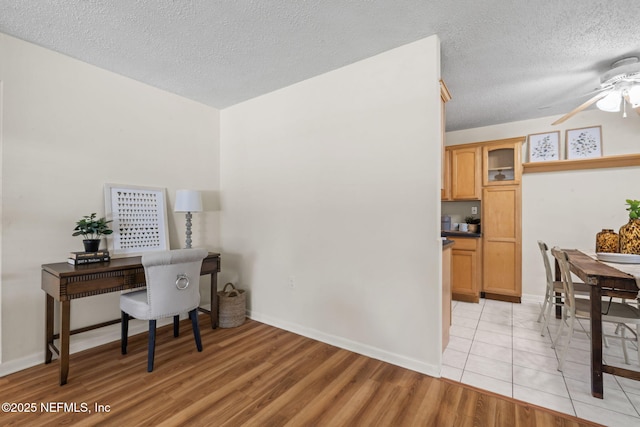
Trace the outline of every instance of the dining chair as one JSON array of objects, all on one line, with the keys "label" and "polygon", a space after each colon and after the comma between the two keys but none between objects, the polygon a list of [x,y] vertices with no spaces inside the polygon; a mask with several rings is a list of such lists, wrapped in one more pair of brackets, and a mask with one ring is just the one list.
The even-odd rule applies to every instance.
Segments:
[{"label": "dining chair", "polygon": [[[546,288],[544,301],[537,319],[538,324],[544,317],[544,321],[540,333],[543,337],[548,326],[549,320],[552,314],[552,307],[557,306],[561,307],[565,304],[563,303],[564,293],[564,289],[562,281],[554,281],[554,272],[552,269],[548,254],[549,248],[545,242],[538,240],[537,242],[541,253],[545,270],[546,280]],[[583,283],[579,283],[574,282],[574,294],[588,297],[590,292],[589,285]]]},{"label": "dining chair", "polygon": [[[575,318],[590,318],[591,305],[589,299],[575,299],[574,287],[567,253],[559,248],[555,247],[550,251],[559,264],[564,292],[564,303],[562,320],[552,341],[552,348],[555,348],[564,326],[568,320],[569,332],[558,363],[558,370],[561,372],[574,329]],[[625,337],[625,331],[628,327],[627,324],[636,324],[636,330],[640,332],[640,309],[625,303],[609,301],[603,304],[602,321],[617,324],[623,324],[620,335],[603,334],[603,338],[607,337],[621,340],[625,363],[628,364],[627,341],[634,341],[638,349],[638,359],[640,362],[640,347],[637,334],[632,338]]]},{"label": "dining chair", "polygon": [[202,347],[197,314],[197,308],[200,302],[199,284],[202,261],[207,255],[207,249],[181,249],[165,251],[153,252],[143,254],[141,261],[144,268],[146,284],[146,289],[120,294],[120,306],[122,318],[121,337],[121,354],[127,354],[128,336],[128,322],[130,317],[149,321],[148,356],[147,372],[152,372],[154,365],[156,330],[156,320],[162,318],[173,317],[173,327],[174,337],[179,336],[179,314],[188,312],[192,325],[197,350],[202,352]]}]

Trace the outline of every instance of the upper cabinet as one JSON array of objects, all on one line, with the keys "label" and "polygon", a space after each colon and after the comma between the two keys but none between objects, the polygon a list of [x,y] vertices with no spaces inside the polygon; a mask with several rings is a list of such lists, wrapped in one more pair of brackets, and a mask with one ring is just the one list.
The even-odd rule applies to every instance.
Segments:
[{"label": "upper cabinet", "polygon": [[450,195],[450,200],[479,200],[481,197],[481,151],[479,146],[462,148],[453,147],[448,147],[450,162],[450,168],[451,172],[450,177],[451,182]]},{"label": "upper cabinet", "polygon": [[482,148],[482,186],[507,185],[520,184],[522,171],[521,154],[524,137],[515,138],[502,140],[491,143],[484,144]]}]

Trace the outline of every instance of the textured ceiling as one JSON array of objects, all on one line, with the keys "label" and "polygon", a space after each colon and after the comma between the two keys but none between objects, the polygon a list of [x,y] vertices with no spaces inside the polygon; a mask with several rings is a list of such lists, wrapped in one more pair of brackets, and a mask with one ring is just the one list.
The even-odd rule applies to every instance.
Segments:
[{"label": "textured ceiling", "polygon": [[456,130],[565,113],[588,98],[580,96],[596,88],[601,75],[615,59],[631,55],[640,56],[640,5],[637,0],[527,0],[444,1],[424,0],[217,0],[0,0],[0,32],[25,40],[95,65],[218,108],[223,108],[436,33],[441,38],[442,76],[454,97],[447,107],[447,130]]}]

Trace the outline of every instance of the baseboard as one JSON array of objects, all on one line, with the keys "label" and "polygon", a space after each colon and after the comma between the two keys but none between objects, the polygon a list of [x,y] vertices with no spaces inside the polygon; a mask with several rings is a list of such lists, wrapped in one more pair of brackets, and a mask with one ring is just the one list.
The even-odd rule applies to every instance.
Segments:
[{"label": "baseboard", "polygon": [[479,295],[475,294],[466,294],[462,293],[452,292],[452,300],[473,303],[478,303],[480,298]]},{"label": "baseboard", "polygon": [[482,292],[481,295],[483,298],[488,299],[507,302],[516,303],[521,303],[521,297],[519,296],[514,296],[498,294],[487,292]]},{"label": "baseboard", "polygon": [[[73,335],[70,342],[70,354],[77,353],[95,347],[115,341],[119,341],[121,332],[120,324],[116,324]],[[44,352],[38,352],[20,358],[0,363],[0,377],[4,376],[44,363]],[[131,319],[129,325],[129,336],[131,336],[148,331],[148,322],[135,319]],[[172,318],[158,319],[157,327],[163,326],[172,323]],[[57,359],[57,354],[53,353],[54,360]]]},{"label": "baseboard", "polygon": [[426,363],[422,361],[411,358],[347,339],[293,323],[252,311],[248,311],[246,315],[253,320],[309,338],[378,360],[411,370],[437,378],[441,378],[440,368],[439,366]]}]

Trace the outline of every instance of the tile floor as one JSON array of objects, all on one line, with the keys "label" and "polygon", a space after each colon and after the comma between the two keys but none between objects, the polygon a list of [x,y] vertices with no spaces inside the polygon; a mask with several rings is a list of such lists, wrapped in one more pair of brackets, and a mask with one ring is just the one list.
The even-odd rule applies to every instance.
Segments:
[{"label": "tile floor", "polygon": [[[454,301],[450,341],[443,355],[442,376],[463,383],[609,426],[640,426],[640,382],[606,374],[604,384],[604,399],[593,398],[590,393],[590,376],[589,341],[585,330],[589,329],[588,321],[581,320],[581,333],[577,324],[567,355],[563,372],[556,370],[561,344],[568,334],[566,328],[557,350],[552,349],[548,330],[543,337],[540,333],[542,324],[536,322],[541,304],[527,302],[520,304],[481,299],[480,304],[474,304]],[[609,347],[604,349],[605,363],[640,370],[636,349],[629,348],[629,365],[624,365],[621,342],[617,340],[609,340]],[[559,321],[552,317],[548,328],[554,335]],[[603,327],[607,333],[611,333],[613,326],[605,323]]]}]

